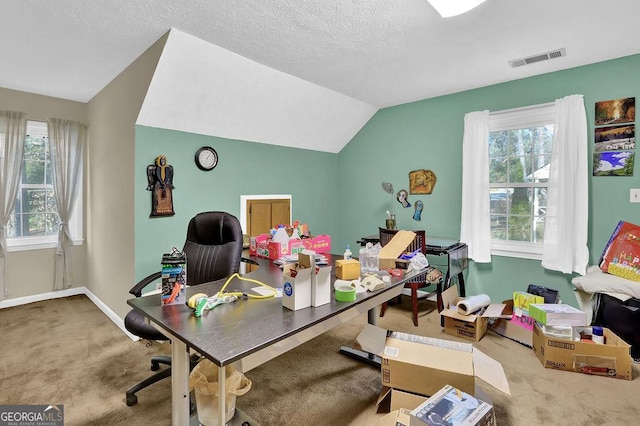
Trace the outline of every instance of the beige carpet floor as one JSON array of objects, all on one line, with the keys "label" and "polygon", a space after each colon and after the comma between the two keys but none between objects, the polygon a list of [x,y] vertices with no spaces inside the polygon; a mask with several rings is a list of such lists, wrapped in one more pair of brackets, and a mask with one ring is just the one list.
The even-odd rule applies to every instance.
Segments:
[{"label": "beige carpet floor", "polygon": [[[170,379],[139,392],[139,404],[127,407],[123,398],[127,387],[150,374],[148,360],[152,354],[171,352],[168,344],[147,345],[129,339],[85,296],[75,296],[0,310],[0,404],[64,404],[66,425],[171,425]],[[375,405],[381,386],[379,370],[340,354],[338,350],[341,345],[352,343],[366,321],[365,314],[247,373],[253,383],[252,390],[237,400],[237,406],[262,426],[291,425],[376,425],[380,418]],[[498,425],[610,425],[636,424],[640,416],[638,366],[634,364],[634,380],[629,381],[544,369],[530,349],[490,332],[476,346],[502,363],[511,386],[511,397],[484,386],[494,403]],[[443,333],[432,302],[422,301],[418,328],[411,323],[408,299],[400,305],[391,306],[378,325],[388,329],[457,340]]]}]

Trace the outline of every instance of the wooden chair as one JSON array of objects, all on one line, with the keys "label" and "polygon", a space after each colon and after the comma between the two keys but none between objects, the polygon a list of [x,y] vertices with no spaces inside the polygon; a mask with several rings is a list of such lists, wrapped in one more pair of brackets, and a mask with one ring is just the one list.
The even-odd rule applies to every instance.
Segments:
[{"label": "wooden chair", "polygon": [[[411,299],[413,318],[413,322],[416,327],[418,326],[418,300],[425,297],[419,297],[418,292],[419,288],[424,288],[437,283],[427,282],[427,274],[426,274],[419,276],[416,280],[405,283],[404,288],[409,288],[411,291]],[[426,238],[424,230],[420,230],[416,231],[413,231],[416,235],[413,241],[406,250],[408,252],[412,252],[419,249],[424,254],[426,254]],[[398,231],[384,228],[379,228],[380,245],[383,246],[389,242]],[[387,306],[388,302],[384,302],[381,306],[380,313],[380,317],[383,317]],[[400,303],[400,296],[398,296],[398,303]]]}]

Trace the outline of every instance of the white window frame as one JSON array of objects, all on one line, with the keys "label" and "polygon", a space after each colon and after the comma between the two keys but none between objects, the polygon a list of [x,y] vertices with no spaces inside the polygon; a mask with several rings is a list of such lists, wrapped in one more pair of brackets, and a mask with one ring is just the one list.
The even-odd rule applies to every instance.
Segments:
[{"label": "white window frame", "polygon": [[[489,132],[493,132],[505,130],[511,130],[549,125],[554,123],[555,103],[548,103],[533,106],[493,112],[489,113]],[[491,239],[491,254],[500,256],[509,257],[538,260],[542,260],[543,246],[543,242],[529,242],[497,240]]]},{"label": "white window frame", "polygon": [[[45,236],[32,236],[7,238],[7,250],[10,252],[53,248],[57,247],[58,234],[56,231],[54,234]],[[79,179],[80,185],[78,196],[75,202],[74,211],[69,221],[69,226],[73,245],[81,245],[83,242],[83,176],[81,171]],[[29,130],[30,122],[32,126],[48,126],[47,123],[39,120],[27,120],[27,127]],[[21,183],[19,191],[23,188]],[[30,186],[26,184],[24,187]]]}]

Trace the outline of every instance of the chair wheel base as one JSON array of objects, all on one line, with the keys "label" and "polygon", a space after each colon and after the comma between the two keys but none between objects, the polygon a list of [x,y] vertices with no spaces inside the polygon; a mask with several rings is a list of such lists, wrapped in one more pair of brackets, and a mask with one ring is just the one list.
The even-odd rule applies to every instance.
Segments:
[{"label": "chair wheel base", "polygon": [[136,404],[137,404],[138,400],[137,396],[133,394],[134,395],[127,395],[126,398],[126,402],[127,406],[132,406]]}]

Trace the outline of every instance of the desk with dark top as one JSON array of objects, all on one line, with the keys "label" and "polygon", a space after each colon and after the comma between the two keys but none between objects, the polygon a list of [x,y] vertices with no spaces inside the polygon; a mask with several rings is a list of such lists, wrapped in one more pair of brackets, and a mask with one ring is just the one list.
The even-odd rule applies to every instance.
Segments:
[{"label": "desk with dark top", "polygon": [[[358,294],[355,302],[336,302],[332,296],[330,304],[293,311],[283,308],[281,298],[240,300],[233,303],[220,305],[196,318],[190,308],[182,304],[162,307],[159,295],[130,299],[127,303],[144,314],[156,327],[172,341],[172,423],[180,426],[189,424],[189,351],[193,350],[212,361],[219,369],[220,395],[225,395],[225,366],[232,365],[240,371],[246,372],[341,324],[367,311],[369,323],[376,324],[376,306],[400,294],[404,284],[421,273],[414,271],[402,277],[394,277],[382,290]],[[252,257],[259,264],[258,268],[244,276],[275,287],[282,287],[282,270],[267,259]],[[187,288],[187,299],[195,293],[215,294],[224,284],[224,280]],[[248,292],[260,285],[235,278],[227,287],[228,291],[238,290]],[[224,398],[219,398],[219,424],[225,424]],[[337,256],[329,255],[328,259],[332,266]],[[236,418],[244,415],[237,410]],[[332,284],[336,278],[332,272]]]},{"label": "desk with dark top", "polygon": [[[442,283],[437,284],[437,296],[438,312],[442,311],[444,307],[441,296],[442,291],[446,290],[451,284],[452,278],[456,276],[460,298],[465,296],[465,287],[463,270],[468,267],[468,248],[466,244],[456,239],[437,237],[431,237],[427,236],[426,247],[426,255],[447,256],[447,269]],[[368,242],[375,244],[380,241],[379,234],[363,237],[357,242],[363,246]]]}]

